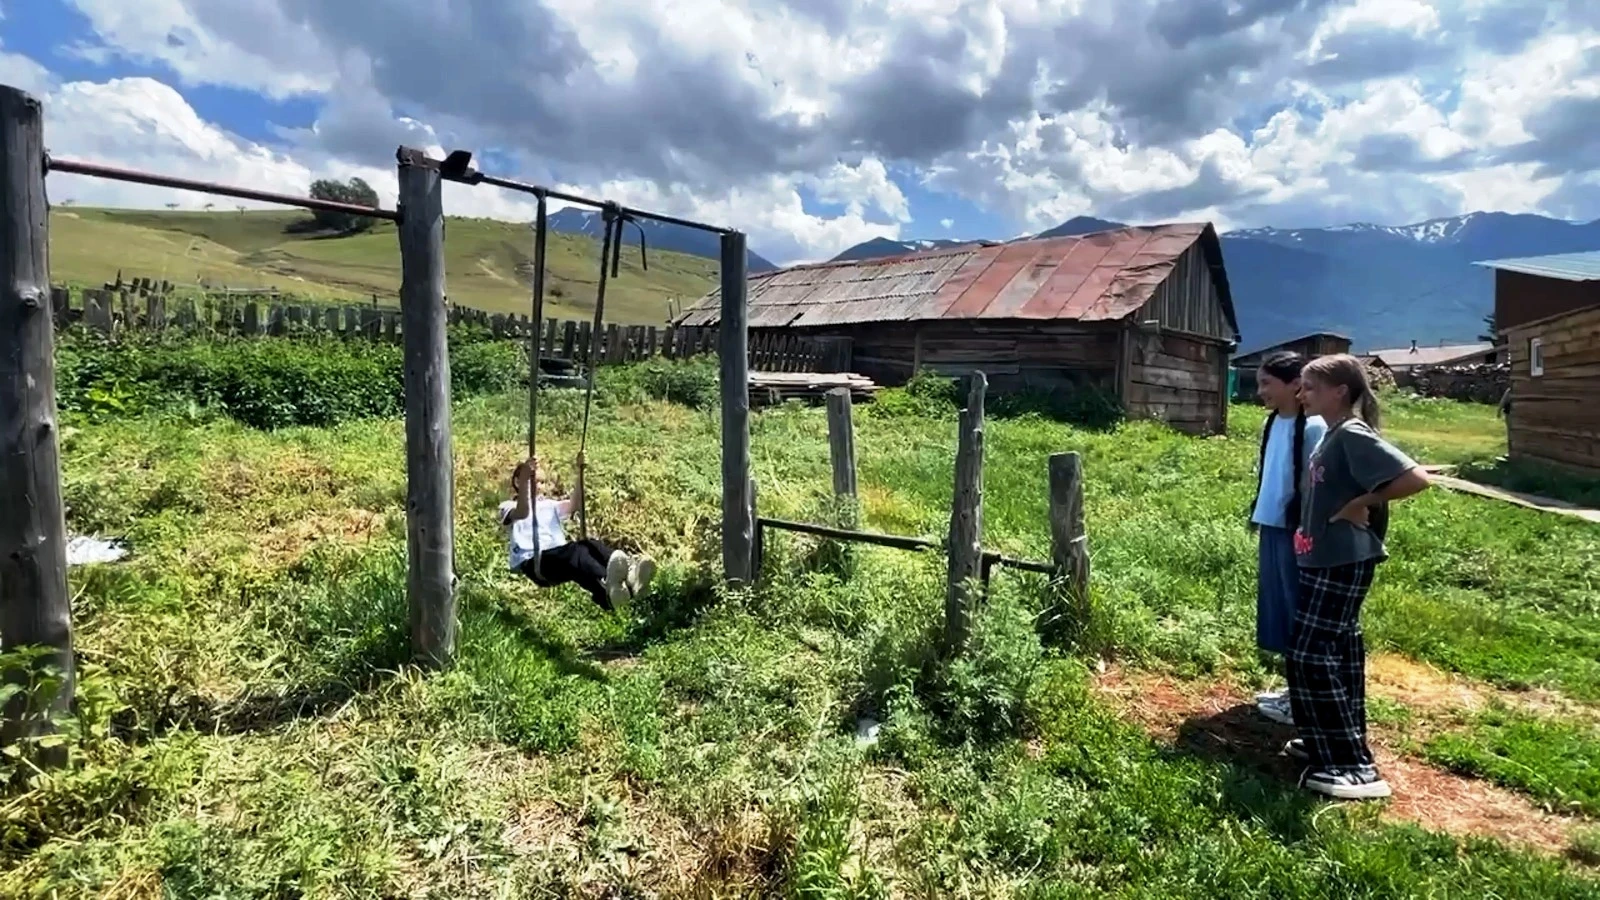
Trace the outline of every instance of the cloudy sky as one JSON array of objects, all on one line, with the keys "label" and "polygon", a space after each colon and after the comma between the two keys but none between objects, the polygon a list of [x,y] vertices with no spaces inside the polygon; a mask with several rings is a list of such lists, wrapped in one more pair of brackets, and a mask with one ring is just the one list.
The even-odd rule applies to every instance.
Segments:
[{"label": "cloudy sky", "polygon": [[[823,258],[868,237],[1012,237],[1082,213],[1128,221],[1210,219],[1223,228],[1316,226],[1355,221],[1401,224],[1482,209],[1600,219],[1600,0],[639,0],[598,4],[569,0],[0,0],[0,80],[43,97],[52,153],[301,193],[314,177],[363,175],[392,204],[395,145],[472,149],[494,171],[746,229],[753,248],[778,262]],[[137,206],[206,202],[157,190],[53,175],[53,200]],[[527,205],[490,189],[452,188],[445,199],[450,213],[528,219]]]}]

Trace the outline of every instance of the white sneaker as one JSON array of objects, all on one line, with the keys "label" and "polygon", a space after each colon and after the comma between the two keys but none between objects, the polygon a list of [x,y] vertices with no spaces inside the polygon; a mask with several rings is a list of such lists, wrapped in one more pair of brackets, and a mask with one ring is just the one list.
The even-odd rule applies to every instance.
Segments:
[{"label": "white sneaker", "polygon": [[1259,713],[1269,720],[1282,725],[1294,725],[1291,703],[1285,694],[1258,700],[1257,707]]},{"label": "white sneaker", "polygon": [[642,554],[632,559],[627,581],[632,600],[638,600],[648,595],[651,582],[657,571],[657,564],[650,556]]},{"label": "white sneaker", "polygon": [[1302,786],[1309,790],[1332,798],[1346,800],[1364,800],[1388,798],[1392,793],[1389,785],[1378,773],[1375,767],[1346,767],[1309,770],[1302,777]]},{"label": "white sneaker", "polygon": [[1256,694],[1254,699],[1258,704],[1282,699],[1287,700],[1287,689],[1268,691]]},{"label": "white sneaker", "polygon": [[606,569],[606,590],[616,612],[626,614],[630,596],[630,590],[628,582],[630,571],[630,559],[623,551],[614,551],[609,558]]}]

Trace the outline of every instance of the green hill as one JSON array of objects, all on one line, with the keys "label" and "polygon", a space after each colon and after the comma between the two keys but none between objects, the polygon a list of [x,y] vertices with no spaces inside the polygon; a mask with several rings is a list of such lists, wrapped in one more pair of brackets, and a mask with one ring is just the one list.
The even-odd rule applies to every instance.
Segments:
[{"label": "green hill", "polygon": [[[55,283],[96,286],[117,276],[164,279],[183,287],[276,288],[320,300],[368,300],[375,293],[383,304],[395,304],[400,280],[400,259],[394,224],[380,221],[372,230],[352,237],[293,230],[308,217],[299,211],[196,212],[76,208],[56,208],[51,215],[51,272]],[[529,310],[533,235],[529,225],[484,219],[449,218],[446,230],[447,286],[453,303],[498,312],[525,313]],[[645,271],[636,245],[623,248],[621,274],[607,285],[607,320],[628,323],[656,323],[666,320],[669,297],[686,304],[712,288],[717,277],[717,261],[669,252],[650,251]],[[599,267],[598,242],[584,236],[552,233],[548,244],[547,315],[578,318],[592,313]]]}]

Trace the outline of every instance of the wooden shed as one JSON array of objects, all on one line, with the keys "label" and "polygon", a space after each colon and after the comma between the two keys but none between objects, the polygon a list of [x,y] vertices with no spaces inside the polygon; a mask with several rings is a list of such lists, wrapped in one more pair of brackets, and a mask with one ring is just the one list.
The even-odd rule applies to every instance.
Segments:
[{"label": "wooden shed", "polygon": [[1352,339],[1344,335],[1331,332],[1315,332],[1281,342],[1233,357],[1232,363],[1235,373],[1235,396],[1243,398],[1254,397],[1257,389],[1256,374],[1260,366],[1268,357],[1281,352],[1295,352],[1308,359],[1351,352]]},{"label": "wooden shed", "polygon": [[1481,264],[1496,269],[1496,319],[1500,334],[1507,340],[1511,367],[1511,380],[1508,437],[1510,458],[1566,467],[1590,476],[1600,476],[1600,346],[1600,252],[1489,261]]},{"label": "wooden shed", "polygon": [[[895,257],[798,266],[750,277],[749,324],[752,335],[771,332],[850,341],[852,369],[885,384],[902,384],[919,370],[958,376],[982,369],[995,392],[1103,390],[1118,397],[1130,418],[1156,418],[1190,433],[1218,433],[1227,427],[1229,354],[1237,344],[1238,328],[1216,231],[1208,222],[1124,228],[1077,236],[958,246]],[[719,322],[719,292],[713,292],[682,313],[679,324],[711,327]]]}]

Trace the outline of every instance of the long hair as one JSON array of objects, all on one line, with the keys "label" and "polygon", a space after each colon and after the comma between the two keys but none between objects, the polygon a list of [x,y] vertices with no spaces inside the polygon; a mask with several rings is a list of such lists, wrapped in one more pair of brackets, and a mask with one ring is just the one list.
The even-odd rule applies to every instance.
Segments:
[{"label": "long hair", "polygon": [[1375,393],[1368,379],[1366,367],[1360,360],[1349,354],[1338,354],[1318,358],[1306,364],[1302,371],[1302,377],[1308,377],[1328,387],[1344,387],[1351,408],[1371,429],[1378,430],[1381,426],[1381,410]]},{"label": "long hair", "polygon": [[[1304,457],[1305,430],[1307,421],[1307,413],[1302,406],[1297,413],[1294,425],[1292,447],[1292,493],[1285,512],[1287,521],[1292,529],[1299,523],[1301,504],[1300,488]],[[1261,371],[1286,383],[1291,383],[1300,377],[1307,361],[1301,354],[1291,351],[1280,351],[1266,358],[1259,367]],[[1259,499],[1264,472],[1267,448],[1273,423],[1277,416],[1276,410],[1269,411],[1263,426],[1258,457],[1256,500],[1252,502],[1252,511]]]}]

